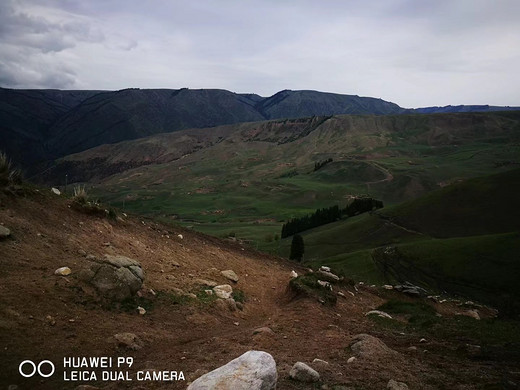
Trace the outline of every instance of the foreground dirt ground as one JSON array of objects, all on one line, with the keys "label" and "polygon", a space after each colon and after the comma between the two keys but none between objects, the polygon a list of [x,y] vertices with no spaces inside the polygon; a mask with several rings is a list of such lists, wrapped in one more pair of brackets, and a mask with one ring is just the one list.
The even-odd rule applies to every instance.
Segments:
[{"label": "foreground dirt ground", "polygon": [[[20,196],[1,196],[0,223],[11,230],[12,236],[0,242],[0,390],[15,384],[20,389],[72,389],[86,384],[103,389],[185,389],[191,381],[252,349],[266,351],[274,356],[278,369],[278,389],[350,388],[355,389],[384,389],[390,379],[407,383],[410,389],[469,389],[514,388],[514,381],[504,382],[504,378],[516,371],[510,365],[474,358],[463,348],[469,340],[459,340],[459,345],[440,339],[421,340],[420,335],[384,330],[364,314],[383,303],[396,292],[362,286],[342,286],[343,295],[333,307],[324,306],[314,299],[295,296],[288,288],[291,271],[305,272],[298,264],[251,251],[238,243],[225,241],[135,217],[126,217],[116,220],[87,215],[71,209],[66,199],[39,191]],[[146,314],[139,315],[136,304],[118,306],[100,302],[83,290],[73,275],[86,264],[85,253],[100,257],[106,254],[123,255],[140,261],[147,276],[140,295],[148,307]],[[185,380],[169,382],[106,381],[64,382],[62,364],[64,357],[94,357],[134,357],[130,373],[147,370],[184,372]],[[245,301],[243,310],[231,311],[212,300],[190,299],[170,299],[175,288],[194,293],[200,292],[199,278],[213,280],[221,284],[229,283],[219,272],[232,269],[240,278],[233,288],[242,292]],[[353,337],[361,333],[372,334],[398,353],[394,355],[376,354],[347,363],[352,354],[349,345]],[[48,378],[23,378],[18,371],[19,363],[27,359],[37,362],[48,359],[56,364],[56,373]],[[289,378],[289,370],[296,361],[302,361],[316,368],[322,377],[319,384],[296,383]],[[126,332],[136,334],[142,342],[139,349],[128,348],[115,341],[114,335]],[[56,268],[69,266],[73,273],[66,277],[53,275]],[[270,327],[274,333],[252,334],[259,327]],[[450,316],[457,310],[445,305],[440,311]],[[311,365],[315,357],[327,361],[328,365]]]}]

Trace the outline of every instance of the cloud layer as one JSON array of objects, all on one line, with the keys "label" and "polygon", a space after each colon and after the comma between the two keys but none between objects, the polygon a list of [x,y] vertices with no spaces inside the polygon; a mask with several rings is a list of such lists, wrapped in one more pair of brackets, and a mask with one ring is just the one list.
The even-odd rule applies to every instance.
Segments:
[{"label": "cloud layer", "polygon": [[239,92],[252,92],[268,96],[282,89],[309,89],[384,98],[405,107],[456,104],[520,105],[520,78],[517,71],[520,67],[520,26],[517,21],[520,14],[520,3],[516,0],[439,0],[432,2],[409,0],[375,0],[363,2],[351,0],[329,0],[325,2],[314,0],[218,0],[169,1],[155,0],[140,1],[132,0],[3,0],[0,4],[0,86],[16,88],[112,89],[132,87],[151,88],[221,88]]}]

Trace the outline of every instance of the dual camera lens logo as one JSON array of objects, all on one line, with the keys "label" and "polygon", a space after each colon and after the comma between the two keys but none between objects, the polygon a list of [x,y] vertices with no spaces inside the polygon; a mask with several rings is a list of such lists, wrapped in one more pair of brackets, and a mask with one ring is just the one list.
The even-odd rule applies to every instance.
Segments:
[{"label": "dual camera lens logo", "polygon": [[25,360],[19,364],[19,373],[24,377],[29,378],[33,376],[37,373],[42,377],[46,378],[52,376],[55,371],[55,366],[50,360],[44,360],[37,364],[30,360]]}]

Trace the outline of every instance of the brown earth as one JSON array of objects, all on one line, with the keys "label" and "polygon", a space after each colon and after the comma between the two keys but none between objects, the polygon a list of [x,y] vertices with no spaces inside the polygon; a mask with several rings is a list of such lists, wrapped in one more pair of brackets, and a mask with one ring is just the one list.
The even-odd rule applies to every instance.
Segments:
[{"label": "brown earth", "polygon": [[[0,389],[7,389],[9,385],[18,385],[18,389],[74,389],[81,384],[94,385],[102,389],[185,389],[190,381],[251,349],[267,351],[276,359],[279,374],[278,389],[311,389],[341,384],[356,389],[384,389],[390,379],[406,382],[410,389],[477,389],[501,382],[503,373],[513,368],[491,362],[472,359],[470,353],[458,353],[468,340],[460,340],[458,344],[432,339],[420,344],[420,335],[381,330],[365,313],[375,308],[397,292],[361,286],[344,286],[339,289],[345,294],[334,307],[327,307],[312,299],[297,297],[287,289],[291,270],[304,271],[298,264],[252,251],[235,243],[133,217],[115,220],[88,215],[70,208],[70,201],[39,190],[20,196],[0,195],[0,222],[11,230],[13,236],[0,242]],[[86,265],[85,253],[100,257],[105,254],[124,255],[140,261],[147,275],[140,299],[120,306],[102,303],[79,283],[74,274]],[[132,356],[135,362],[129,371],[134,381],[65,382],[63,375],[63,357]],[[174,287],[200,294],[201,286],[195,279],[211,279],[221,284],[229,283],[218,271],[233,269],[241,279],[232,288],[242,291],[245,298],[244,309],[232,312],[210,300],[174,300],[171,295]],[[346,361],[354,354],[348,347],[354,336],[362,332],[376,336],[398,353],[362,356],[349,365]],[[316,358],[327,360],[328,366],[315,366],[322,376],[319,385],[296,383],[288,378],[289,369],[297,360],[310,364]],[[27,359],[37,362],[47,359],[55,363],[57,372],[50,378],[22,378],[18,372],[19,363]],[[136,382],[135,371],[147,369],[182,371],[187,380],[176,382]],[[113,335],[129,331],[140,338],[144,346],[136,351],[118,345]],[[71,267],[72,275],[66,277],[54,275],[54,271],[61,266]],[[270,327],[275,334],[252,334],[258,327]],[[145,315],[138,314],[136,305],[140,302],[149,306]],[[444,304],[441,314],[452,315],[457,309]]]}]

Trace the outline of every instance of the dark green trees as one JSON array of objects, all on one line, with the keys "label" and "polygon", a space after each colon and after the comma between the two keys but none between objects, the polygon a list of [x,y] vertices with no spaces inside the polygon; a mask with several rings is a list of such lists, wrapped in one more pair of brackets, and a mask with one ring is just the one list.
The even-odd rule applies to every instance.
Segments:
[{"label": "dark green trees", "polygon": [[297,235],[294,235],[292,240],[290,254],[290,259],[300,261],[300,263],[303,259],[304,253],[304,243],[303,239],[301,235],[295,234]]}]

